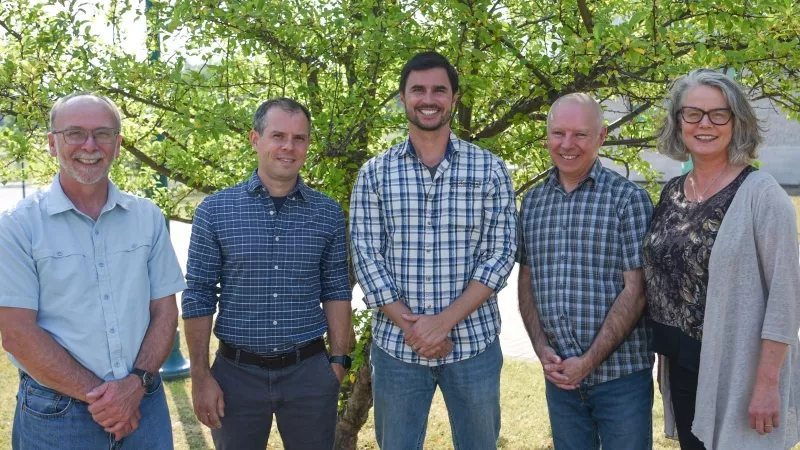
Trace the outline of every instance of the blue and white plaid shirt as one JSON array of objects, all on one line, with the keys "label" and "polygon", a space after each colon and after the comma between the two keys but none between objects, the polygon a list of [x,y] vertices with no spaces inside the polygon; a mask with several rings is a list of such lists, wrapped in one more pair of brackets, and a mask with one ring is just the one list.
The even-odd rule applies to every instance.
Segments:
[{"label": "blue and white plaid shirt", "polygon": [[[447,151],[432,180],[429,171],[417,157],[408,139],[367,162],[360,170],[351,199],[350,216],[352,257],[357,277],[365,293],[365,303],[370,308],[377,308],[401,300],[416,314],[439,314],[465,290],[470,280],[479,281],[496,292],[503,288],[513,266],[517,240],[515,200],[511,182],[503,161],[487,151],[457,138],[451,133]],[[432,366],[463,360],[477,355],[494,341],[501,327],[496,295],[492,294],[476,311],[455,326],[449,335],[454,343],[454,351],[442,359],[423,359],[404,343],[402,330],[378,309],[373,316],[373,336],[378,346],[394,357],[403,361]]]},{"label": "blue and white plaid shirt", "polygon": [[255,172],[249,180],[207,197],[196,210],[192,230],[187,267],[187,288],[182,296],[183,319],[213,315],[219,300],[219,312],[214,330],[216,336],[231,346],[260,355],[280,353],[323,335],[328,326],[320,302],[336,300],[349,301],[352,297],[347,266],[344,217],[342,207],[331,198],[306,186],[300,179],[278,213],[272,200]]},{"label": "blue and white plaid shirt", "polygon": [[[552,169],[547,179],[533,187],[524,197],[521,208],[521,235],[518,263],[530,266],[533,293],[544,331],[552,348],[563,359],[581,355],[590,348],[616,298],[624,288],[623,272],[642,267],[641,248],[653,211],[651,199],[644,189],[613,171],[604,168],[598,159],[585,180],[572,192],[567,194],[559,181],[557,169]],[[644,319],[640,318],[631,333],[610,356],[583,381],[587,384],[593,385],[613,380],[634,372],[653,367],[653,354],[649,350]]]}]

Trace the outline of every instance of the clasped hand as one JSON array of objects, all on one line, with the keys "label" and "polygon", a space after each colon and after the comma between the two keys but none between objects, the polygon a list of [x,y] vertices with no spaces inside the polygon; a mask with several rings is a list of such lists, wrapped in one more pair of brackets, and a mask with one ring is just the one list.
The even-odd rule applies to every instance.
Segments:
[{"label": "clasped hand", "polygon": [[105,382],[88,393],[87,398],[89,405],[88,409],[96,423],[103,427],[106,432],[114,434],[117,442],[137,429],[141,418],[139,407],[145,391],[138,378],[129,376],[123,379]]},{"label": "clasped hand", "polygon": [[538,353],[541,361],[546,379],[561,389],[569,390],[573,390],[579,387],[581,381],[589,375],[593,369],[583,357],[572,357],[562,360],[555,352],[552,347],[546,346]]},{"label": "clasped hand", "polygon": [[436,315],[425,315],[403,314],[403,318],[408,321],[412,322],[412,326],[405,331],[404,336],[405,341],[416,353],[425,358],[431,359],[436,358],[443,358],[453,350],[453,341],[447,336],[451,330],[447,328],[440,316]]}]

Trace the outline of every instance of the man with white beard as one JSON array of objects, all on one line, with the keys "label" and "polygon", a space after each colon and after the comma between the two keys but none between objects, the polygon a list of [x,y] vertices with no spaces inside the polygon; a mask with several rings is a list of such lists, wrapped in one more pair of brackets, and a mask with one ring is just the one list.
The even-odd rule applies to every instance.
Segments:
[{"label": "man with white beard", "polygon": [[60,170],[50,186],[19,202],[16,206],[0,214],[0,332],[3,346],[12,362],[21,372],[12,437],[12,449],[76,448],[87,449],[129,448],[173,449],[171,425],[165,396],[158,371],[170,352],[177,323],[175,294],[186,287],[161,211],[152,202],[120,191],[108,177],[112,162],[119,156],[121,141],[121,115],[114,102],[103,96],[78,92],[57,100],[50,113],[49,152],[59,160]]}]

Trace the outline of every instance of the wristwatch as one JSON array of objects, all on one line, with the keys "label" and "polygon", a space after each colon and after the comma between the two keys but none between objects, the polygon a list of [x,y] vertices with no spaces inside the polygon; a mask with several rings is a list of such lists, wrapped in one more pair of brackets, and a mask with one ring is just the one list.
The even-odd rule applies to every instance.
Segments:
[{"label": "wristwatch", "polygon": [[351,358],[347,355],[335,355],[329,357],[329,363],[337,363],[341,365],[348,370],[351,368],[352,362]]},{"label": "wristwatch", "polygon": [[142,386],[147,389],[151,388],[154,383],[154,375],[147,371],[141,369],[133,368],[131,373],[137,375],[141,380]]}]

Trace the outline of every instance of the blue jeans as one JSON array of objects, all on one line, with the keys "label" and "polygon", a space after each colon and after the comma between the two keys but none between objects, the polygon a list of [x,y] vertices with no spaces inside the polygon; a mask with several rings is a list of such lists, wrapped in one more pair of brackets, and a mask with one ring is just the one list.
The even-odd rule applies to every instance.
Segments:
[{"label": "blue jeans", "polygon": [[448,411],[455,450],[475,449],[480,450],[495,449],[500,429],[500,373],[503,362],[499,339],[493,343],[477,356],[458,362],[432,367],[403,362],[392,357],[373,343],[371,350],[372,381],[376,437],[381,450],[406,450],[423,448],[429,411],[437,384],[441,389]]},{"label": "blue jeans", "polygon": [[562,390],[546,380],[546,394],[555,450],[599,450],[602,442],[603,449],[616,450],[641,450],[652,449],[652,419],[653,389],[652,370],[646,369],[594,386],[587,386],[583,384],[576,390]]},{"label": "blue jeans", "polygon": [[157,376],[154,385],[144,396],[140,404],[141,419],[137,430],[119,441],[115,441],[113,434],[108,433],[94,421],[86,403],[64,395],[41,385],[28,375],[23,373],[19,386],[12,435],[12,450],[60,449],[58,450],[143,449],[168,450],[173,448],[172,427],[161,377]]}]

